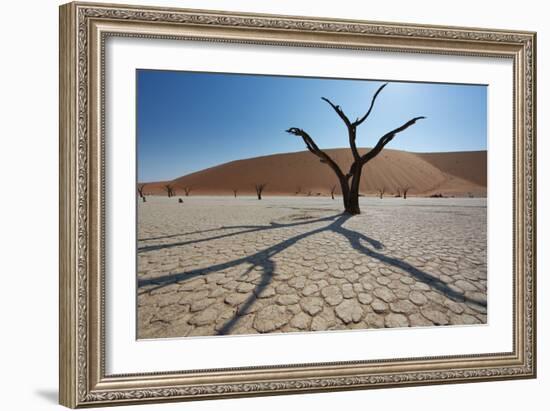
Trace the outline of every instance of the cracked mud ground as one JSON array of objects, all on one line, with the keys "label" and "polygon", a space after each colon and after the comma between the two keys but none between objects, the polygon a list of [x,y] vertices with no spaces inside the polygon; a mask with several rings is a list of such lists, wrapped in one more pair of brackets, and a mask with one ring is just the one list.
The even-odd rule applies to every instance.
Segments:
[{"label": "cracked mud ground", "polygon": [[266,197],[261,201],[248,197],[184,197],[183,205],[173,198],[149,197],[147,202],[138,204],[138,338],[148,338],[316,331],[372,328],[482,324],[487,322],[486,219],[486,199],[441,199],[361,198],[362,215],[351,217],[341,214],[341,201],[321,198]]}]

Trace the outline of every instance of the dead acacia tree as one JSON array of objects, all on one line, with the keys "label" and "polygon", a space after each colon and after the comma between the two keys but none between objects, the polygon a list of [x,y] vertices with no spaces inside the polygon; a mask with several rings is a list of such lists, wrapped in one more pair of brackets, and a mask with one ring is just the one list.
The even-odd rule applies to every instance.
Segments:
[{"label": "dead acacia tree", "polygon": [[169,184],[165,184],[163,188],[167,193],[167,195],[169,198],[175,195],[174,187]]},{"label": "dead acacia tree", "polygon": [[185,196],[189,196],[189,195],[192,190],[192,188],[190,187],[183,187],[184,193],[185,191]]},{"label": "dead acacia tree", "polygon": [[352,122],[338,105],[333,104],[329,99],[322,97],[322,99],[330,105],[346,125],[348,132],[349,143],[353,156],[353,161],[348,172],[344,173],[338,164],[326,153],[319,148],[311,136],[302,129],[294,127],[288,128],[287,132],[302,138],[308,150],[319,158],[321,162],[326,164],[333,170],[337,177],[341,187],[345,211],[351,215],[360,214],[359,199],[359,188],[363,166],[378,155],[382,150],[396,135],[416,123],[417,120],[426,118],[422,116],[416,117],[408,121],[399,127],[383,135],[375,146],[364,155],[360,155],[356,143],[356,139],[357,127],[361,125],[369,116],[373,108],[376,99],[379,94],[387,84],[386,83],[379,87],[373,96],[368,111],[361,117]]},{"label": "dead acacia tree", "polygon": [[401,190],[398,186],[396,189],[396,193],[395,197],[398,198],[400,198],[402,194],[401,195]]},{"label": "dead acacia tree", "polygon": [[147,184],[140,184],[142,185],[138,185],[137,189],[139,196],[142,200],[144,202],[146,202],[146,198],[144,193],[144,189],[146,185]]},{"label": "dead acacia tree", "polygon": [[331,197],[333,201],[335,199],[334,194],[336,189],[336,185],[333,185],[331,189]]},{"label": "dead acacia tree", "polygon": [[383,199],[383,197],[385,193],[385,187],[383,187],[378,189],[379,198],[382,199]]},{"label": "dead acacia tree", "polygon": [[233,191],[234,197],[235,198],[237,198],[237,195],[238,189],[235,188],[231,191]]},{"label": "dead acacia tree", "polygon": [[262,193],[264,189],[267,184],[266,183],[262,183],[260,184],[256,184],[255,187],[256,193],[259,201],[260,200],[262,199]]},{"label": "dead acacia tree", "polygon": [[407,198],[407,194],[411,187],[409,186],[405,186],[403,187],[402,188],[403,194],[403,198],[405,199]]}]

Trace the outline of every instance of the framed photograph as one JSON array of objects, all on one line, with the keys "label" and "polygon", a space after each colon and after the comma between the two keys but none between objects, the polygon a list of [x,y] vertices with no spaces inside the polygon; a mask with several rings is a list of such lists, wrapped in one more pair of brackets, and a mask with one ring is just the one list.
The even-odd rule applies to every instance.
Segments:
[{"label": "framed photograph", "polygon": [[530,378],[536,376],[535,225],[535,33],[511,31],[82,3],[70,3],[60,7],[60,404],[71,407],[135,403]]}]

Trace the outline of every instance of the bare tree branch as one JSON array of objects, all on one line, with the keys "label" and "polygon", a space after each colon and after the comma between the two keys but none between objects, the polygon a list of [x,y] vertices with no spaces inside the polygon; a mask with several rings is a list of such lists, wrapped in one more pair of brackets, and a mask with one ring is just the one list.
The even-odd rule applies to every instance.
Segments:
[{"label": "bare tree branch", "polygon": [[395,135],[411,126],[416,123],[417,120],[427,118],[423,116],[419,116],[412,119],[407,122],[401,126],[387,133],[381,137],[375,147],[367,153],[361,157],[361,164],[363,165],[369,161],[381,152],[384,147],[395,137]]},{"label": "bare tree branch", "polygon": [[389,83],[386,83],[379,87],[379,88],[373,96],[371,102],[370,106],[368,110],[365,115],[361,118],[356,120],[352,125],[356,127],[358,126],[365,121],[370,114],[373,108],[376,99],[379,94],[388,84]]},{"label": "bare tree branch", "polygon": [[349,119],[345,114],[339,105],[336,105],[331,102],[328,98],[322,97],[322,101],[323,100],[329,104],[335,111],[348,127],[352,125]]},{"label": "bare tree branch", "polygon": [[344,122],[348,129],[348,134],[350,147],[355,160],[359,160],[360,156],[356,144],[356,131],[357,127],[361,124],[367,119],[371,112],[374,106],[376,99],[382,90],[386,87],[388,83],[385,83],[379,87],[373,96],[371,102],[370,106],[368,110],[363,117],[357,119],[352,123],[342,110],[340,106],[333,103],[327,98],[323,97],[321,98],[325,101],[330,105]]},{"label": "bare tree branch", "polygon": [[337,164],[331,157],[320,149],[309,135],[308,133],[303,130],[298,128],[292,127],[285,131],[288,133],[301,137],[306,145],[309,151],[316,155],[322,163],[327,163],[340,178],[345,178],[345,177],[339,166]]},{"label": "bare tree branch", "polygon": [[348,137],[351,150],[355,160],[358,160],[360,156],[356,146],[356,126],[350,122],[349,118],[344,113],[340,106],[333,104],[328,98],[322,97],[322,99],[328,103],[336,112],[339,116],[344,122],[348,130]]}]

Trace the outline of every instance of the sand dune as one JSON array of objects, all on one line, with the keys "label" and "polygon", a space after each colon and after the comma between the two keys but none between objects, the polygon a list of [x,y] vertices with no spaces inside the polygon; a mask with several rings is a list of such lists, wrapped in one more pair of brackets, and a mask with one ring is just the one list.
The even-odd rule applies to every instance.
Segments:
[{"label": "sand dune", "polygon": [[471,151],[469,152],[455,152],[433,153],[418,153],[416,155],[448,174],[458,177],[482,186],[486,188],[487,182],[487,151]]},{"label": "sand dune", "polygon": [[[264,195],[329,195],[332,185],[337,185],[336,193],[340,192],[335,175],[327,165],[320,163],[317,157],[306,151],[302,152],[279,154],[235,161],[223,164],[180,177],[168,182],[157,182],[147,183],[145,193],[165,195],[163,185],[170,182],[176,189],[176,195],[183,195],[183,187],[192,187],[191,195],[233,195],[233,189],[237,189],[239,194],[254,194],[254,184],[261,183],[267,184]],[[486,151],[441,153],[414,153],[386,149],[362,169],[361,193],[366,195],[373,194],[382,188],[391,195],[404,186],[410,186],[410,195],[420,195],[425,196],[437,193],[452,196],[486,196]],[[353,160],[349,149],[330,149],[325,151],[346,171]],[[362,148],[359,153],[365,153],[368,149]]]}]

